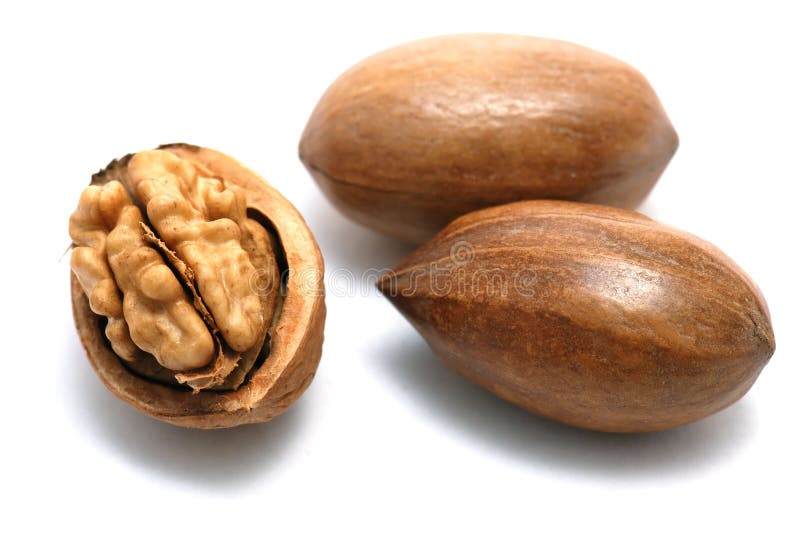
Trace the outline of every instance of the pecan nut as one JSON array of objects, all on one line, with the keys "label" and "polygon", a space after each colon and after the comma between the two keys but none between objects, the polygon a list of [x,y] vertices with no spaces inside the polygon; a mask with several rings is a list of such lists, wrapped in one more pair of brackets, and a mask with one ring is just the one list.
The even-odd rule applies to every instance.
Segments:
[{"label": "pecan nut", "polygon": [[446,365],[473,382],[534,413],[572,425],[601,431],[634,432],[661,430],[692,422],[727,407],[746,393],[776,349],[767,304],[755,284],[731,259],[707,242],[631,211],[573,202],[527,201],[481,210],[457,219],[378,282],[378,287],[423,336]]},{"label": "pecan nut", "polygon": [[633,208],[647,196],[678,147],[678,137],[649,81],[631,66],[604,54],[571,43],[527,36],[494,34],[465,34],[422,39],[380,52],[355,65],[336,80],[322,96],[311,115],[299,143],[299,157],[330,201],[352,220],[390,236],[422,244],[456,217],[483,208],[526,199],[562,199]]}]

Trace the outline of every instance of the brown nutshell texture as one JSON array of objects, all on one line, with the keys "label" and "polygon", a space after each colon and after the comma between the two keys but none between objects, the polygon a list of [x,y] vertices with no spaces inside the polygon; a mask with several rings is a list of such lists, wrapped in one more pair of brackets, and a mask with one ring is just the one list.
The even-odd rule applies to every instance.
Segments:
[{"label": "brown nutshell texture", "polygon": [[422,335],[446,365],[473,382],[534,413],[578,427],[611,432],[655,431],[687,424],[727,407],[746,393],[774,351],[775,343],[767,306],[758,288],[735,263],[709,243],[630,211],[595,205],[556,201],[527,201],[482,210],[457,219],[378,282],[379,288]]},{"label": "brown nutshell texture", "polygon": [[527,199],[564,199],[633,208],[647,196],[678,147],[678,138],[654,91],[643,76],[627,64],[598,52],[567,42],[516,35],[470,34],[439,37],[412,42],[371,56],[341,75],[327,90],[312,113],[299,144],[299,156],[328,198],[345,214],[361,224],[406,241],[422,243],[456,217],[481,208]]},{"label": "brown nutshell texture", "polygon": [[[112,161],[108,167],[95,175],[70,223],[71,236],[80,234],[82,258],[74,259],[71,286],[74,321],[92,367],[109,390],[131,406],[155,418],[181,426],[197,428],[219,428],[266,421],[286,410],[305,390],[313,378],[321,356],[325,314],[322,258],[315,240],[300,214],[284,197],[260,177],[230,157],[216,151],[187,144],[172,144]],[[168,163],[181,168],[201,170],[196,192],[182,191],[186,198],[173,201],[161,191],[148,203],[139,195],[148,188],[167,189],[168,181],[151,181],[137,189],[135,164],[150,155],[169,157]],[[121,198],[120,183],[141,210],[122,200],[123,211],[112,211],[111,195]],[[155,227],[187,234],[174,241],[179,250],[167,245]],[[144,352],[137,340],[144,340],[167,356],[177,356],[170,361]],[[201,368],[167,368],[172,363],[209,363]],[[162,345],[155,332],[184,344]],[[214,343],[213,356],[199,340],[208,340],[209,333]],[[206,219],[195,222],[198,232],[185,222],[205,213]],[[146,161],[144,177],[148,179],[154,164]],[[269,290],[250,286],[270,282]],[[175,212],[182,202],[185,206],[182,215]],[[130,266],[141,266],[142,273],[131,271]],[[102,263],[106,250],[110,262]],[[94,195],[94,206],[85,201]]]}]

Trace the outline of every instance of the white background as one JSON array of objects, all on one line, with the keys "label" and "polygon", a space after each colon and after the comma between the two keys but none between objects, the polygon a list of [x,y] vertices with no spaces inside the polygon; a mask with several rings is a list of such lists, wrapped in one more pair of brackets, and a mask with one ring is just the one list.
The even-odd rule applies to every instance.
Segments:
[{"label": "white background", "polygon": [[[320,4],[159,3],[2,3],[0,16],[0,162],[3,175],[2,352],[1,532],[8,534],[38,530],[150,534],[169,531],[263,534],[326,533],[653,534],[743,533],[798,534],[798,326],[797,211],[800,41],[792,3],[711,3],[519,2],[374,2],[357,5],[338,0]],[[415,38],[461,31],[504,31],[567,39],[610,53],[639,68],[650,79],[681,137],[681,147],[642,211],[716,243],[755,278],[771,306],[778,349],[756,385],[742,401],[718,415],[682,429],[649,435],[602,435],[551,424],[506,404],[445,370],[401,316],[368,286],[348,290],[330,280],[324,357],[312,387],[286,414],[265,425],[213,432],[182,430],[138,414],[108,393],[91,371],[74,332],[68,298],[67,219],[90,176],[112,158],[167,142],[185,141],[222,150],[258,171],[295,203],[318,238],[329,272],[391,266],[410,249],[351,224],[331,208],[298,162],[296,147],[306,120],[322,91],[347,67],[375,51]]]}]

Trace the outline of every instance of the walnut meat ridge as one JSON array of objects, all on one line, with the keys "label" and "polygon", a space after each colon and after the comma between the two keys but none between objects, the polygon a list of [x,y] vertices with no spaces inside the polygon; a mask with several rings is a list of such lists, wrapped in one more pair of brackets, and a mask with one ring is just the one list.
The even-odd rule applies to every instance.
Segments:
[{"label": "walnut meat ridge", "polygon": [[776,348],[767,306],[757,287],[739,267],[715,247],[691,235],[660,224],[635,212],[596,205],[553,201],[527,201],[481,210],[457,219],[378,282],[379,288],[415,327],[448,366],[471,381],[528,410],[571,425],[603,431],[632,432],[660,430],[692,422],[734,403],[750,388]]},{"label": "walnut meat ridge", "polygon": [[77,329],[90,361],[105,385],[125,402],[158,419],[187,427],[216,428],[268,420],[286,409],[308,387],[319,362],[325,317],[322,258],[313,236],[294,207],[262,179],[232,159],[212,150],[181,143],[129,155],[114,162],[93,177],[69,223],[74,246],[71,261],[73,310]]},{"label": "walnut meat ridge", "polygon": [[351,219],[390,236],[421,244],[456,217],[481,208],[527,199],[564,199],[633,208],[649,193],[677,148],[678,138],[653,89],[642,75],[627,64],[598,52],[567,42],[516,35],[475,34],[438,37],[408,43],[371,56],[341,75],[321,98],[310,117],[299,144],[299,156],[330,201]]}]

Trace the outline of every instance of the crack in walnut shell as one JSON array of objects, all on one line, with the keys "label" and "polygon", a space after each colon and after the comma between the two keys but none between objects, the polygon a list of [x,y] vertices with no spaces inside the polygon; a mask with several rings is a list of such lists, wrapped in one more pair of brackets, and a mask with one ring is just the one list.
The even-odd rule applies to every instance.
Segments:
[{"label": "crack in walnut shell", "polygon": [[[180,143],[126,156],[93,177],[69,223],[74,246],[71,264],[73,272],[73,308],[77,326],[91,363],[109,389],[132,405],[156,418],[186,426],[209,428],[264,421],[284,410],[308,385],[319,361],[324,315],[321,256],[311,234],[295,209],[262,179],[221,153]],[[292,278],[290,269],[318,274],[309,294],[308,277]]]}]

